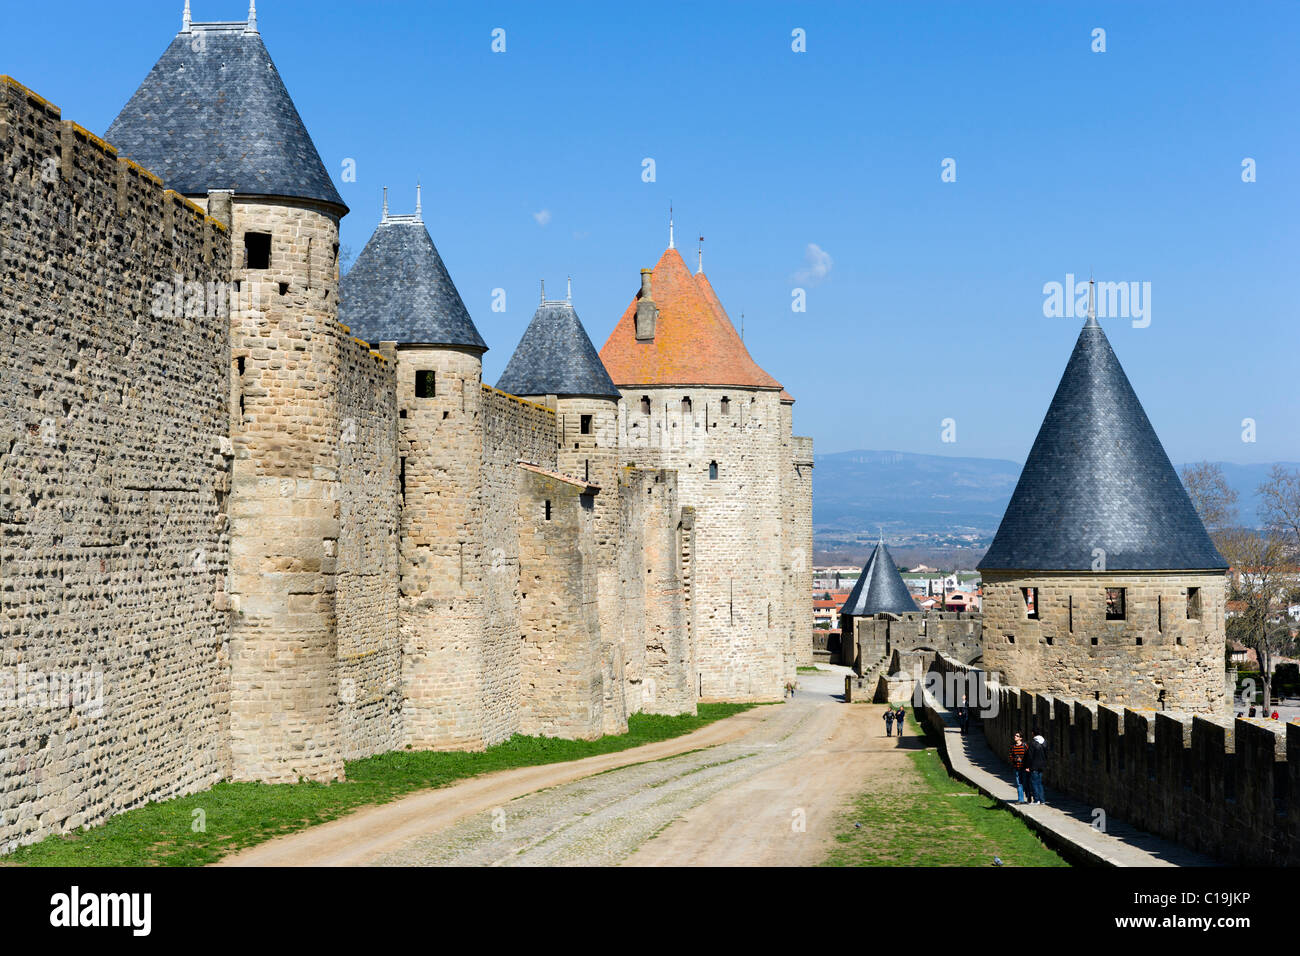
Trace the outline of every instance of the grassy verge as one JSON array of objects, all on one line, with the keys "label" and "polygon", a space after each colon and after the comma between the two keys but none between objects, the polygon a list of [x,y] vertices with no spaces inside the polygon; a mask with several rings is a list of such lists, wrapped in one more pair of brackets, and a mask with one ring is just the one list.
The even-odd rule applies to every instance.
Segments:
[{"label": "grassy verge", "polygon": [[907,712],[909,735],[925,739],[925,748],[906,754],[913,771],[898,781],[899,787],[860,794],[842,819],[827,865],[844,866],[991,866],[997,856],[1008,866],[1067,866],[1067,862],[1049,848],[1025,824],[998,801],[983,796],[977,789],[949,776],[936,749],[932,734],[919,725],[911,711]]},{"label": "grassy verge", "polygon": [[[569,761],[620,751],[682,735],[750,708],[752,704],[716,703],[698,705],[698,716],[631,715],[628,733],[584,741],[517,736],[481,752],[396,751],[346,763],[346,781],[327,784],[304,782],[295,784],[221,783],[204,792],[140,807],[115,816],[100,827],[65,836],[54,836],[18,850],[0,862],[40,866],[118,866],[201,865],[278,836],[332,820],[358,808],[387,802],[417,790],[446,786],[459,780],[493,771]],[[201,819],[204,830],[195,832]]]},{"label": "grassy verge", "polygon": [[797,665],[797,673],[818,673],[821,669],[814,665]]}]

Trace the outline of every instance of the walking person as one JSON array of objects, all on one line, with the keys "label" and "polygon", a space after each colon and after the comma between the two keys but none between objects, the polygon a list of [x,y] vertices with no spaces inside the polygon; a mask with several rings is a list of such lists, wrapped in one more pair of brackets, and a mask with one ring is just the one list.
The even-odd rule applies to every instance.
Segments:
[{"label": "walking person", "polygon": [[964,696],[962,703],[958,709],[957,715],[959,722],[961,734],[965,735],[968,731],[970,722],[970,713],[968,699]]},{"label": "walking person", "polygon": [[1045,805],[1043,782],[1043,773],[1047,769],[1048,759],[1048,753],[1045,740],[1036,728],[1033,737],[1028,745],[1026,757],[1026,766],[1028,770],[1032,792],[1032,802]]},{"label": "walking person", "polygon": [[884,714],[884,719],[886,727],[886,733],[887,737],[892,737],[892,733],[894,717],[894,712],[892,707],[888,707]]},{"label": "walking person", "polygon": [[1020,732],[1015,732],[1009,758],[1013,770],[1017,791],[1017,804],[1024,804],[1026,800],[1025,787],[1026,779],[1025,763],[1027,747]]},{"label": "walking person", "polygon": [[901,738],[903,736],[903,732],[905,713],[903,706],[900,704],[895,713],[895,721],[897,729],[897,737]]}]

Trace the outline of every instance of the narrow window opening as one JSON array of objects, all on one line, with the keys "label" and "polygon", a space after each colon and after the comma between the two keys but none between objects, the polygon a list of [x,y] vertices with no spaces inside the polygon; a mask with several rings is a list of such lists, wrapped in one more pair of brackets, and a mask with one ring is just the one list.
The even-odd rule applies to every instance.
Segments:
[{"label": "narrow window opening", "polygon": [[725,396],[721,399],[720,407],[721,406],[721,415],[730,415],[730,398]]},{"label": "narrow window opening", "polygon": [[1068,599],[1068,629],[1071,634],[1074,629],[1073,624],[1073,599],[1071,594]]},{"label": "narrow window opening", "polygon": [[405,475],[406,457],[402,456],[399,460],[399,490],[402,501],[404,502],[406,497],[406,480]]},{"label": "narrow window opening", "polygon": [[689,414],[692,410],[692,403],[690,397],[683,397],[681,404],[681,409],[684,414]]},{"label": "narrow window opening", "polygon": [[417,398],[431,398],[435,397],[436,391],[436,375],[434,371],[430,370],[417,370],[415,378],[415,393]]},{"label": "narrow window opening", "polygon": [[280,296],[284,296],[287,294],[289,287],[289,283],[285,282],[278,282],[278,291]]},{"label": "narrow window opening", "polygon": [[1106,588],[1106,621],[1126,620],[1125,593],[1126,589],[1121,587]]},{"label": "narrow window opening", "polygon": [[1200,587],[1189,587],[1187,595],[1187,619],[1199,620],[1202,615]]},{"label": "narrow window opening", "polygon": [[1092,637],[1090,643],[1095,646],[1098,645],[1098,638],[1096,637]]},{"label": "narrow window opening", "polygon": [[649,396],[643,396],[640,401],[641,413],[648,416],[651,412],[651,404]]},{"label": "narrow window opening", "polygon": [[1039,618],[1038,607],[1038,589],[1035,587],[1026,587],[1021,589],[1027,619],[1036,620]]},{"label": "narrow window opening", "polygon": [[1157,598],[1157,631],[1161,633],[1163,632],[1163,617],[1162,596],[1158,595]]},{"label": "narrow window opening", "polygon": [[545,520],[550,522],[551,518],[551,502],[548,498],[545,502]]},{"label": "narrow window opening", "polygon": [[246,233],[244,237],[246,268],[252,270],[264,270],[270,268],[271,260],[271,235],[264,233]]},{"label": "narrow window opening", "polygon": [[1139,635],[1136,639],[1136,646],[1143,646],[1143,638]]},{"label": "narrow window opening", "polygon": [[399,412],[399,418],[405,419],[407,416],[407,410],[402,408]]},{"label": "narrow window opening", "polygon": [[582,415],[580,418],[580,433],[584,435],[590,434],[592,429],[592,415]]},{"label": "narrow window opening", "polygon": [[710,480],[717,480],[719,472],[717,461],[712,461],[709,466],[709,476]]}]

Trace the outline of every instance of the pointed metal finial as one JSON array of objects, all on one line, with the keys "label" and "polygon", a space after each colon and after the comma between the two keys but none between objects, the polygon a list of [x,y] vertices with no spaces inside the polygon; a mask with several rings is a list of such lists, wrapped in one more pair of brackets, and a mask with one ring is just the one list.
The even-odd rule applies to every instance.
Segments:
[{"label": "pointed metal finial", "polygon": [[702,273],[702,244],[704,240],[704,236],[699,236],[699,245],[697,265],[697,274]]},{"label": "pointed metal finial", "polygon": [[569,275],[567,281],[566,302],[572,302],[572,280],[571,275]]},{"label": "pointed metal finial", "polygon": [[417,198],[415,210],[415,215],[417,219],[422,219],[422,208],[421,185],[417,179]]},{"label": "pointed metal finial", "polygon": [[387,186],[383,186],[383,196],[382,217],[381,221],[387,221],[389,217],[388,196],[388,191]]},{"label": "pointed metal finial", "polygon": [[1090,269],[1089,292],[1087,319],[1084,328],[1094,328],[1099,326],[1096,320],[1095,303],[1095,282]]},{"label": "pointed metal finial", "polygon": [[183,14],[183,20],[182,33],[191,33],[191,13],[190,0],[185,0]]},{"label": "pointed metal finial", "polygon": [[669,228],[670,226],[669,248],[671,249],[675,248],[673,222],[673,210],[670,202],[670,217]]},{"label": "pointed metal finial", "polygon": [[249,14],[245,32],[250,32],[254,33],[258,32],[256,16],[255,0],[250,0]]},{"label": "pointed metal finial", "polygon": [[540,280],[541,287],[540,300],[541,303],[544,304],[546,300],[545,301],[544,279]]}]

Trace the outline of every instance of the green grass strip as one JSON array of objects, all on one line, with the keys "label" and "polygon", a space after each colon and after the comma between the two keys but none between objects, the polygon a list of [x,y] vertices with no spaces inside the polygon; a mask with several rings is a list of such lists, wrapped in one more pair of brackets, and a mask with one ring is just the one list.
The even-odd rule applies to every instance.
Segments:
[{"label": "green grass strip", "polygon": [[1065,866],[1069,865],[999,801],[984,796],[975,788],[949,775],[934,745],[934,736],[919,726],[909,710],[908,719],[909,736],[926,738],[927,748],[906,754],[915,771],[895,789],[859,794],[837,824],[836,843],[824,864],[834,866],[993,866],[995,856],[1011,866]]},{"label": "green grass strip", "polygon": [[[346,763],[346,781],[324,784],[304,781],[296,784],[220,783],[205,791],[136,808],[113,817],[101,826],[67,835],[52,836],[0,858],[0,862],[38,866],[191,866],[211,863],[233,852],[340,817],[361,807],[385,803],[418,790],[443,787],[460,780],[493,771],[565,762],[619,751],[674,738],[751,708],[753,704],[700,703],[697,716],[631,715],[627,733],[583,741],[517,735],[482,752],[394,751]],[[195,832],[201,818],[204,830]]]}]

